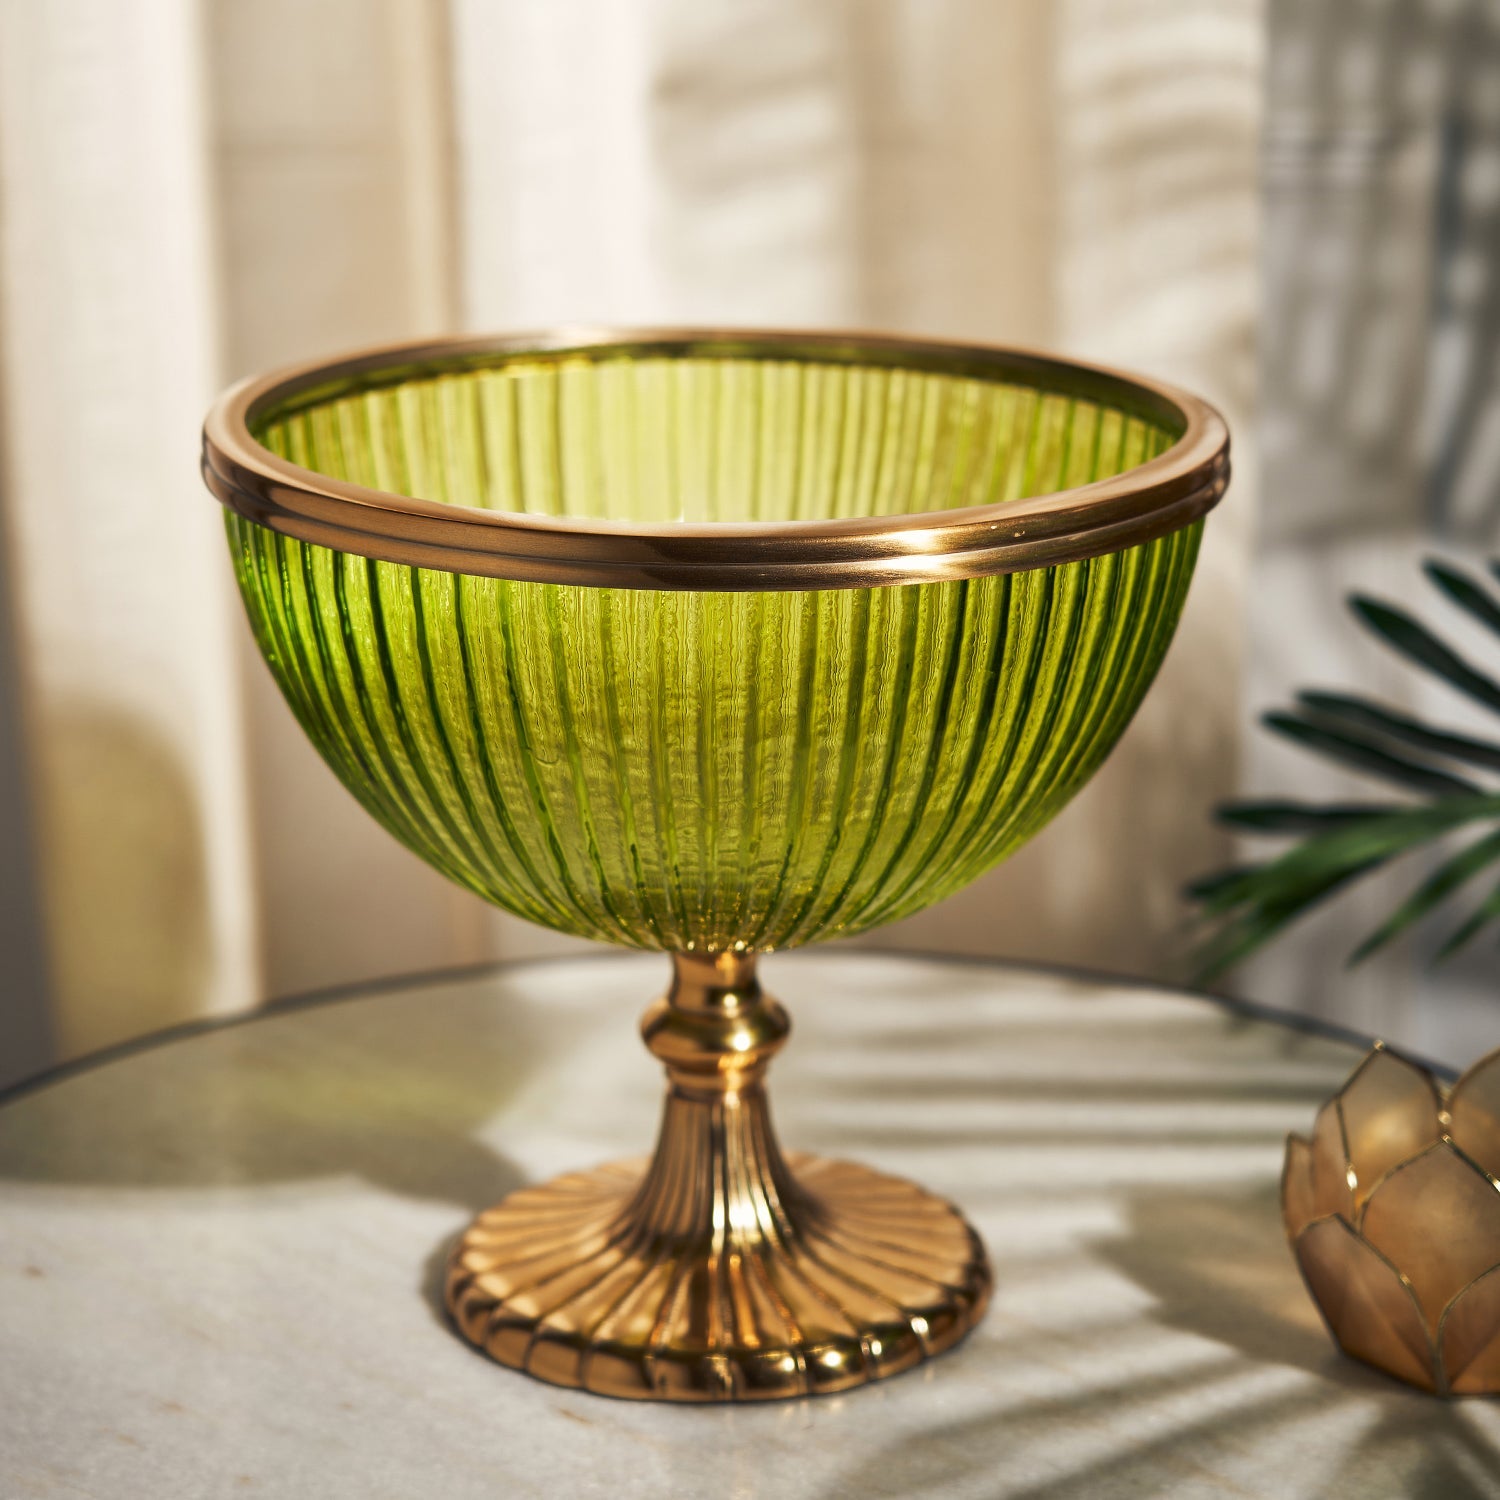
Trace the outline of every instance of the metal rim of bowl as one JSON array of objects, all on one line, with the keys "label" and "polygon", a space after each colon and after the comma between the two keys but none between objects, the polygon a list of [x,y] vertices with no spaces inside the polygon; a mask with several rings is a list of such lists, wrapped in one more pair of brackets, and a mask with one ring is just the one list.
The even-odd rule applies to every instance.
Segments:
[{"label": "metal rim of bowl", "polygon": [[[558,584],[646,589],[756,591],[843,588],[973,578],[1079,561],[1159,538],[1192,523],[1216,504],[1228,485],[1229,435],[1221,415],[1206,402],[1163,382],[1021,349],[867,334],[729,329],[564,329],[535,334],[451,338],[388,345],[343,358],[305,363],[241,382],[219,397],[204,423],[202,469],[207,487],[221,503],[256,523],[299,540],[377,560],[450,572]],[[1080,397],[1183,430],[1168,451],[1124,473],[1068,490],[967,508],[834,520],[648,523],[495,511],[400,496],[319,474],[278,457],[252,435],[265,414],[312,406],[346,391],[376,389],[420,376],[484,368],[522,357],[611,359],[637,355],[776,359],[897,368],[1019,383],[1049,394]]]}]

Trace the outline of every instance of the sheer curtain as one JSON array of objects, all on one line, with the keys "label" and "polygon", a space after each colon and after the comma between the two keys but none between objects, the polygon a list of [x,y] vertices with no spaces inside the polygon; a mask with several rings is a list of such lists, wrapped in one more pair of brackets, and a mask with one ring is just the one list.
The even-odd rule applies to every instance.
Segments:
[{"label": "sheer curtain", "polygon": [[395,971],[560,949],[563,940],[485,910],[395,846],[336,786],[276,698],[240,626],[214,508],[196,484],[196,423],[218,385],[250,370],[393,337],[583,321],[863,326],[1049,345],[1177,377],[1222,402],[1237,430],[1240,483],[1211,533],[1188,618],[1156,694],[1099,780],[1031,850],[950,904],[876,936],[877,943],[1008,953],[1164,973],[1178,949],[1179,882],[1220,855],[1204,811],[1234,784],[1243,574],[1250,500],[1260,15],[1252,0],[453,0],[48,0],[0,0],[0,316],[3,320],[4,555],[0,578],[0,873],[19,960],[1,1042],[9,1074],[187,1017]]},{"label": "sheer curtain", "polygon": [[7,1029],[40,1014],[63,1055],[199,1013],[240,1009],[264,994],[249,815],[245,722],[235,661],[236,639],[215,516],[194,500],[192,425],[221,373],[209,123],[202,86],[203,18],[184,0],[116,6],[71,0],[41,6],[9,0],[0,11],[0,287],[3,291],[4,569],[18,671],[4,714],[21,725],[26,769],[2,794],[29,812],[27,835],[0,850],[5,890],[33,897],[47,982],[23,994],[21,977],[8,974]]}]

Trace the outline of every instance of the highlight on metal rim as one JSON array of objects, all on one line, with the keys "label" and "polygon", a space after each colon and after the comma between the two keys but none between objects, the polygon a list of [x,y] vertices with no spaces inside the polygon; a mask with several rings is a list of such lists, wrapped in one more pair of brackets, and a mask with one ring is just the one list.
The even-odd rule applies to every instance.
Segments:
[{"label": "highlight on metal rim", "polygon": [[[309,363],[242,382],[218,399],[204,425],[202,467],[207,486],[220,502],[261,525],[306,542],[393,563],[508,579],[592,586],[733,591],[842,588],[980,577],[1076,561],[1158,538],[1193,522],[1214,506],[1227,488],[1229,439],[1224,421],[1208,402],[1155,380],[1018,349],[860,334],[675,329],[664,330],[565,329],[541,334],[448,339],[388,346],[340,359]],[[274,453],[253,435],[264,423],[342,397],[445,374],[580,358],[594,363],[643,357],[783,361],[952,375],[1082,399],[1147,420],[1178,434],[1167,451],[1119,474],[1066,490],[957,509],[826,520],[635,522],[472,508],[373,489],[303,468]]]}]

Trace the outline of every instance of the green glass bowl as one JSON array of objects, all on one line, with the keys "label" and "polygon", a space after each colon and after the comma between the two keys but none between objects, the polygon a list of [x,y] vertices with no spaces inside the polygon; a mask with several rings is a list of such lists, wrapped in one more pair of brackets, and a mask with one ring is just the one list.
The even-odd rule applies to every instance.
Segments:
[{"label": "green glass bowl", "polygon": [[[444,874],[504,909],[553,929],[631,946],[681,951],[769,951],[896,921],[959,890],[1039,830],[1102,763],[1151,684],[1177,624],[1198,549],[1201,515],[1225,484],[1223,425],[1198,401],[1155,385],[1009,352],[814,336],[680,335],[454,344],[397,350],[241,387],[211,418],[206,473],[222,499],[241,592],[262,653],[302,726],[339,778],[385,828]],[[454,529],[514,539],[485,553],[422,530],[434,510]],[[1093,511],[1133,500],[1127,521],[1100,525]]]},{"label": "green glass bowl", "polygon": [[760,1400],[839,1390],[897,1373],[955,1344],[983,1314],[992,1278],[981,1241],[956,1208],[917,1187],[850,1163],[782,1157],[770,1124],[763,1075],[789,1024],[755,979],[757,954],[896,920],[956,891],[1037,831],[1097,768],[1143,698],[1177,625],[1207,512],[1228,476],[1224,425],[1202,402],[1152,383],[1012,351],[824,334],[662,333],[477,340],[391,350],[251,381],[223,398],[205,425],[204,476],[224,503],[239,585],[262,653],[305,730],[342,781],[382,824],[435,867],[498,906],[558,930],[674,954],[671,991],[647,1010],[642,1034],[670,1078],[662,1129],[651,1164],[613,1164],[518,1191],[474,1222],[448,1255],[445,1302],[458,1331],[497,1360],[554,1383],[617,1396],[681,1401]]}]

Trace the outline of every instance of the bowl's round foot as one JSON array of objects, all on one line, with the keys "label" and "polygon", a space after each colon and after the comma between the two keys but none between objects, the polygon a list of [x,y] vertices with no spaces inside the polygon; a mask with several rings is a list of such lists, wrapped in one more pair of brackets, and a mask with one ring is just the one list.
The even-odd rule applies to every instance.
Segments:
[{"label": "bowl's round foot", "polygon": [[515,1192],[474,1221],[451,1252],[446,1281],[446,1305],[463,1336],[500,1362],[555,1384],[617,1397],[695,1402],[772,1399],[839,1391],[900,1372],[954,1345],[980,1319],[988,1299],[991,1273],[980,1239],[954,1207],[909,1182],[842,1161],[789,1155],[798,1201],[774,1203],[725,1183],[718,1222],[663,1233],[659,1213],[641,1213],[644,1162],[613,1164]]}]

